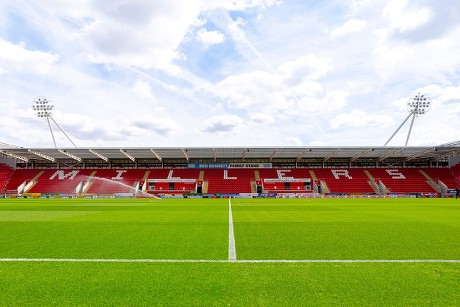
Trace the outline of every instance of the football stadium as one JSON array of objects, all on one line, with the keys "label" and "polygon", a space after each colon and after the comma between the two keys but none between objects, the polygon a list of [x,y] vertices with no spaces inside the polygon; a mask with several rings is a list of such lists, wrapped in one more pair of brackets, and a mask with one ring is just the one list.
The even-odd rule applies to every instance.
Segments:
[{"label": "football stadium", "polygon": [[41,1],[8,0],[0,2],[0,306],[460,306],[460,84],[460,39],[459,4],[446,1],[313,1],[295,0]]},{"label": "football stadium", "polygon": [[381,305],[455,305],[460,299],[458,290],[460,263],[460,200],[455,200],[460,178],[460,144],[453,143],[434,147],[347,147],[145,148],[2,148],[0,184],[2,195],[0,204],[1,248],[0,260],[2,304],[9,305],[255,305]]}]

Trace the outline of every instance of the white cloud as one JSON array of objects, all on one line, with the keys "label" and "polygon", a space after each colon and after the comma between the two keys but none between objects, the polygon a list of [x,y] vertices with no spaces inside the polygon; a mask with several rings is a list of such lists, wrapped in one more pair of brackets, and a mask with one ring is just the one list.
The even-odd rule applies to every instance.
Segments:
[{"label": "white cloud", "polygon": [[212,45],[218,44],[223,42],[225,38],[224,34],[218,31],[208,31],[205,29],[200,29],[197,33],[197,38],[201,43],[207,47],[211,46]]},{"label": "white cloud", "polygon": [[[279,1],[269,0],[236,1],[214,0],[193,1],[173,0],[165,2],[142,0],[129,1],[117,0],[105,0],[95,2],[92,9],[87,11],[88,16],[78,16],[92,19],[94,21],[83,28],[80,35],[82,42],[87,44],[89,59],[96,63],[106,63],[118,65],[161,69],[179,75],[181,70],[171,62],[181,58],[181,54],[177,51],[180,44],[187,37],[190,27],[201,24],[199,18],[200,14],[207,11],[224,9],[231,10],[243,10],[251,8],[266,8],[279,3]],[[216,31],[203,32],[198,32],[198,39],[206,45],[223,42],[223,35]]]},{"label": "white cloud", "polygon": [[258,124],[272,124],[275,122],[275,118],[271,115],[266,113],[262,113],[260,112],[258,113],[254,113],[250,115],[251,121]]},{"label": "white cloud", "polygon": [[302,141],[297,137],[291,137],[287,138],[286,142],[288,145],[299,146],[304,145]]},{"label": "white cloud", "polygon": [[377,127],[381,128],[383,127],[387,127],[393,124],[394,120],[388,115],[382,115],[368,114],[361,110],[353,110],[349,113],[343,113],[338,115],[330,121],[331,127],[335,129],[342,128],[347,128],[351,127],[355,128],[372,127]]},{"label": "white cloud", "polygon": [[353,19],[351,19],[346,21],[343,25],[331,31],[331,37],[334,38],[363,30],[366,27],[367,23],[365,20]]},{"label": "white cloud", "polygon": [[308,54],[308,55],[300,57],[290,61],[288,61],[279,65],[278,70],[283,76],[287,83],[292,83],[297,84],[302,82],[307,79],[310,80],[316,80],[325,75],[333,69],[330,59],[325,57],[320,57],[315,54]]},{"label": "white cloud", "polygon": [[346,106],[349,93],[344,91],[329,91],[325,96],[321,97],[313,97],[305,96],[300,99],[298,104],[299,110],[293,110],[293,112],[299,112],[308,114],[319,113],[326,113],[335,114],[339,110]]},{"label": "white cloud", "polygon": [[392,30],[404,33],[405,32],[413,30],[429,22],[432,17],[432,11],[427,7],[419,7],[409,6],[408,0],[390,0],[383,10],[383,16],[389,19],[389,29]]},{"label": "white cloud", "polygon": [[225,133],[234,132],[244,127],[244,123],[240,116],[227,114],[228,115],[223,115],[215,116],[205,121],[204,126],[204,132],[211,133]]},{"label": "white cloud", "polygon": [[454,67],[460,66],[460,58],[452,56],[460,47],[460,29],[452,30],[452,35],[431,40],[418,42],[417,44],[410,44],[390,39],[386,32],[378,32],[380,39],[373,52],[374,56],[375,66],[379,74],[386,80],[404,78],[410,75],[413,80],[421,84],[434,79],[443,81],[444,75],[448,75],[455,74]]},{"label": "white cloud", "polygon": [[13,44],[0,38],[0,70],[4,73],[29,73],[44,74],[49,73],[53,66],[59,59],[58,55],[38,50],[28,50],[24,43],[17,44]]},{"label": "white cloud", "polygon": [[230,76],[221,81],[217,85],[217,94],[226,101],[233,107],[251,110],[253,107],[262,107],[266,110],[274,112],[282,110],[288,110],[295,106],[298,102],[307,99],[313,98],[322,93],[322,87],[316,80],[323,76],[333,68],[327,59],[319,57],[315,55],[308,55],[294,60],[283,63],[274,72],[256,71]]},{"label": "white cloud", "polygon": [[145,81],[141,80],[137,80],[134,86],[134,92],[141,98],[147,100],[155,101],[155,96],[153,95],[151,87],[149,83]]},{"label": "white cloud", "polygon": [[217,84],[218,95],[232,106],[238,108],[250,109],[256,106],[263,106],[267,107],[275,105],[282,104],[285,100],[283,93],[279,91],[282,83],[281,77],[267,72],[259,71],[255,71],[250,73],[245,73],[238,75],[228,77]]},{"label": "white cloud", "polygon": [[282,0],[235,0],[231,1],[225,0],[206,0],[207,4],[213,8],[218,7],[223,8],[230,11],[243,11],[253,7],[266,8],[274,5],[278,5],[282,3]]},{"label": "white cloud", "polygon": [[173,121],[169,119],[165,118],[158,117],[154,118],[147,118],[141,117],[130,121],[126,129],[132,132],[132,134],[140,136],[153,132],[158,135],[163,136],[170,136],[174,134],[178,129],[177,124]]},{"label": "white cloud", "polygon": [[350,0],[347,2],[349,2],[348,4],[351,8],[360,7],[364,7],[370,4],[371,1],[369,0]]}]

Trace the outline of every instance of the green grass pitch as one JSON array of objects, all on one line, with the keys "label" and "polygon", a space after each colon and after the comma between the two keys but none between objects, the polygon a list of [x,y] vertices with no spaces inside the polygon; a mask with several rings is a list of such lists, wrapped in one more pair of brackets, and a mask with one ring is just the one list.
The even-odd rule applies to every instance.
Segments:
[{"label": "green grass pitch", "polygon": [[[454,306],[460,303],[460,200],[450,199],[231,199],[235,243],[237,261],[228,261],[229,239],[229,203],[227,199],[99,199],[0,199],[0,306],[105,305],[234,306],[403,305]],[[357,262],[353,260],[382,260],[391,262]],[[400,260],[420,262],[396,262]]]}]

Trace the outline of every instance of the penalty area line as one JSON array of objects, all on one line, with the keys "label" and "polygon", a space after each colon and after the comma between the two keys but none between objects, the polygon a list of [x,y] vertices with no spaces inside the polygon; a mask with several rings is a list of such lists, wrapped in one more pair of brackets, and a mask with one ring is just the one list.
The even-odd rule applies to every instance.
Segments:
[{"label": "penalty area line", "polygon": [[246,259],[248,260],[240,259],[241,260],[223,259],[220,260],[216,259],[103,259],[99,259],[58,258],[0,258],[0,262],[57,262],[80,263],[460,263],[460,259],[291,259],[266,259],[256,260]]}]

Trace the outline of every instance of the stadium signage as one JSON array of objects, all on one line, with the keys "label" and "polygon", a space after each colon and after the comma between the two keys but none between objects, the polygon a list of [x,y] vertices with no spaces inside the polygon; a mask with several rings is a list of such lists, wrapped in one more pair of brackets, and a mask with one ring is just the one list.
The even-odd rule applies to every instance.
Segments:
[{"label": "stadium signage", "polygon": [[272,164],[270,163],[230,163],[229,166],[229,168],[272,168]]},{"label": "stadium signage", "polygon": [[214,168],[223,169],[228,168],[228,163],[189,163],[188,166],[188,168],[200,168],[204,169],[209,168]]},{"label": "stadium signage", "polygon": [[189,165],[188,163],[188,168],[212,169],[216,169],[237,168],[272,168],[272,163],[191,163]]},{"label": "stadium signage", "polygon": [[270,183],[285,182],[311,182],[311,179],[309,178],[266,178],[268,179],[264,179],[264,182]]},{"label": "stadium signage", "polygon": [[157,183],[168,183],[172,182],[183,183],[193,183],[197,181],[197,179],[185,179],[179,178],[175,177],[177,178],[157,179],[148,179],[148,182]]}]

